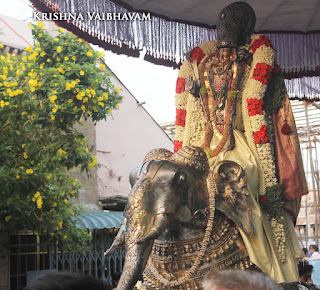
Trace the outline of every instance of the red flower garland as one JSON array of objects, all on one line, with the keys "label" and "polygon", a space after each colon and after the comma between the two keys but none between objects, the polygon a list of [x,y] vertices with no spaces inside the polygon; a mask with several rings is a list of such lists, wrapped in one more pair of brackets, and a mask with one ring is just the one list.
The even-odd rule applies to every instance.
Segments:
[{"label": "red flower garland", "polygon": [[174,153],[175,153],[181,149],[182,147],[182,142],[180,141],[175,140],[174,143]]},{"label": "red flower garland", "polygon": [[260,46],[265,45],[266,47],[270,47],[273,48],[272,44],[270,40],[267,36],[263,35],[262,35],[256,40],[254,40],[254,41],[251,48],[252,48],[253,53],[255,53],[255,52]]},{"label": "red flower garland", "polygon": [[252,135],[254,135],[254,142],[257,144],[265,144],[269,142],[268,138],[268,134],[266,125],[263,125],[258,132],[256,132]]},{"label": "red flower garland", "polygon": [[249,116],[262,115],[263,113],[262,108],[263,104],[263,100],[261,100],[253,98],[248,98],[250,99],[247,99],[248,104],[247,109],[248,107],[248,112]]},{"label": "red flower garland", "polygon": [[272,68],[271,66],[266,64],[267,63],[257,63],[255,70],[254,68],[253,78],[263,84],[268,85],[270,81],[271,78]]},{"label": "red flower garland", "polygon": [[186,115],[186,110],[178,109],[176,109],[176,120],[175,125],[181,125],[179,126],[185,127]]},{"label": "red flower garland", "polygon": [[193,62],[193,60],[196,60],[198,66],[199,64],[204,57],[205,56],[201,48],[197,47],[196,47],[190,51],[190,62]]},{"label": "red flower garland", "polygon": [[185,90],[185,79],[183,78],[179,78],[177,79],[176,88],[176,93],[183,93]]}]

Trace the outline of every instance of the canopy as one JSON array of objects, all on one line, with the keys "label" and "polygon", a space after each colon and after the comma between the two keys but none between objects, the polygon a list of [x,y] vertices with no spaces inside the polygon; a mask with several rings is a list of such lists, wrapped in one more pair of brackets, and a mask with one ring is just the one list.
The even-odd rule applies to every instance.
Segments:
[{"label": "canopy", "polygon": [[[185,59],[185,53],[202,42],[216,39],[215,26],[218,14],[221,9],[234,1],[219,0],[211,1],[189,0],[112,0],[96,0],[92,1],[82,0],[30,0],[36,8],[43,12],[50,13],[70,13],[64,16],[57,15],[57,24],[68,29],[79,36],[92,43],[117,53],[122,53],[137,57],[142,49],[146,49],[145,60],[158,64],[175,67]],[[304,85],[300,81],[291,84],[292,89],[298,97],[305,96],[305,88],[313,93],[307,97],[319,99],[320,86],[319,81],[311,78],[320,75],[320,0],[303,1],[293,0],[260,0],[248,0],[247,2],[254,8],[257,18],[255,33],[264,33],[272,40],[276,53],[277,60],[284,74],[287,79],[306,77],[303,81]],[[310,87],[311,83],[317,83],[316,87]]]}]

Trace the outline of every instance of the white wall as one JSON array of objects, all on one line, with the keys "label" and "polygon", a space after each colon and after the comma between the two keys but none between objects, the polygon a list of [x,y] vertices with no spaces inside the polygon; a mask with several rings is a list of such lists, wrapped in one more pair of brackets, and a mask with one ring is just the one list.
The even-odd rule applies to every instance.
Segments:
[{"label": "white wall", "polygon": [[136,100],[117,78],[113,78],[112,81],[116,87],[122,88],[121,95],[124,97],[119,109],[112,111],[113,118],[108,116],[107,121],[100,121],[96,127],[96,145],[98,161],[101,166],[98,170],[98,177],[99,195],[104,196],[108,196],[117,194],[126,195],[130,192],[129,177],[131,170],[142,164],[145,155],[151,150],[157,148],[165,148],[173,151],[173,143],[159,126],[145,110],[143,107],[138,105]]}]

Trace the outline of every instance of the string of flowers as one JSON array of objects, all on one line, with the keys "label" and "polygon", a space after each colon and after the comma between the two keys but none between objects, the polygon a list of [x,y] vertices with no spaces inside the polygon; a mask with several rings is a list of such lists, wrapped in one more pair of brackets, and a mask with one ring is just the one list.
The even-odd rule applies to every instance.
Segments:
[{"label": "string of flowers", "polygon": [[216,182],[213,175],[213,171],[210,171],[207,178],[207,187],[209,195],[208,197],[209,207],[209,215],[206,228],[205,235],[201,247],[197,256],[195,259],[193,264],[190,269],[186,272],[184,276],[181,277],[176,280],[170,281],[162,276],[162,275],[158,273],[150,258],[148,261],[148,265],[152,273],[156,278],[159,282],[160,281],[163,285],[172,287],[181,285],[189,280],[189,279],[197,269],[204,255],[210,239],[212,233],[214,216],[215,210],[215,195],[218,194],[218,190]]},{"label": "string of flowers", "polygon": [[[275,242],[278,249],[279,257],[280,261],[285,261],[284,250],[285,237],[283,227],[283,204],[281,187],[277,180],[275,162],[270,142],[271,132],[268,125],[266,112],[274,111],[275,101],[266,100],[267,104],[264,103],[264,96],[268,93],[267,88],[274,74],[279,74],[279,67],[275,65],[274,56],[274,51],[270,40],[265,35],[254,35],[250,46],[253,54],[253,59],[251,70],[246,70],[241,83],[240,94],[240,99],[242,99],[242,112],[246,138],[249,147],[257,162],[259,178],[259,201],[262,209],[267,212],[270,221]],[[205,115],[211,112],[203,112],[200,98],[196,98],[184,89],[183,93],[176,94],[176,104],[181,106],[181,109],[186,110],[186,119],[183,126],[176,126],[176,140],[180,146],[185,145],[194,145],[202,139],[210,129],[206,123]],[[202,59],[216,52],[216,41],[203,43],[193,51],[192,49],[190,59],[199,64]],[[193,75],[189,62],[185,61],[182,66],[179,75],[185,79]],[[276,108],[281,104],[283,88],[278,85]],[[206,93],[206,90],[202,88],[202,93]],[[206,98],[203,98],[205,107]],[[193,53],[196,55],[192,58]]]},{"label": "string of flowers", "polygon": [[273,151],[269,139],[267,117],[263,107],[264,103],[263,98],[266,92],[267,87],[270,82],[274,65],[274,51],[270,40],[264,35],[254,37],[251,47],[253,54],[252,68],[250,73],[250,77],[246,83],[244,89],[242,103],[242,108],[244,120],[245,132],[249,147],[258,157],[260,167],[259,174],[260,183],[259,184],[259,201],[262,209],[266,211],[270,220],[274,238],[278,251],[280,261],[285,262],[284,248],[285,238],[283,223],[283,210],[282,191],[277,179],[275,161],[273,155]]},{"label": "string of flowers", "polygon": [[[175,100],[176,98],[176,108],[185,111],[185,118],[182,124],[176,121],[176,130],[174,143],[175,145],[174,152],[178,151],[183,145],[194,145],[204,136],[206,120],[205,120],[203,112],[202,105],[200,98],[196,98],[185,89],[185,83],[187,78],[193,76],[191,65],[197,66],[206,55],[210,55],[216,51],[216,42],[204,42],[190,51],[190,56],[189,60],[184,61],[180,69],[177,82],[176,93]],[[177,121],[179,117],[177,114]]]}]

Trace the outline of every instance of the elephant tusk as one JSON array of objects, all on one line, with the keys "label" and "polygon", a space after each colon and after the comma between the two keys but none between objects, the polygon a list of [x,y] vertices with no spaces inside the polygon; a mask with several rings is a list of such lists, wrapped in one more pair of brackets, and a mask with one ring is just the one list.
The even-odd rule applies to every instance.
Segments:
[{"label": "elephant tusk", "polygon": [[143,243],[149,241],[154,240],[161,236],[161,235],[165,230],[168,227],[169,223],[167,219],[167,217],[162,214],[161,214],[156,217],[156,219],[154,225],[145,236],[137,241],[137,243]]},{"label": "elephant tusk", "polygon": [[146,235],[142,238],[137,241],[137,243],[143,243],[148,241],[157,239],[160,235],[159,231],[155,228],[151,228],[151,230],[149,231],[147,235]]}]

